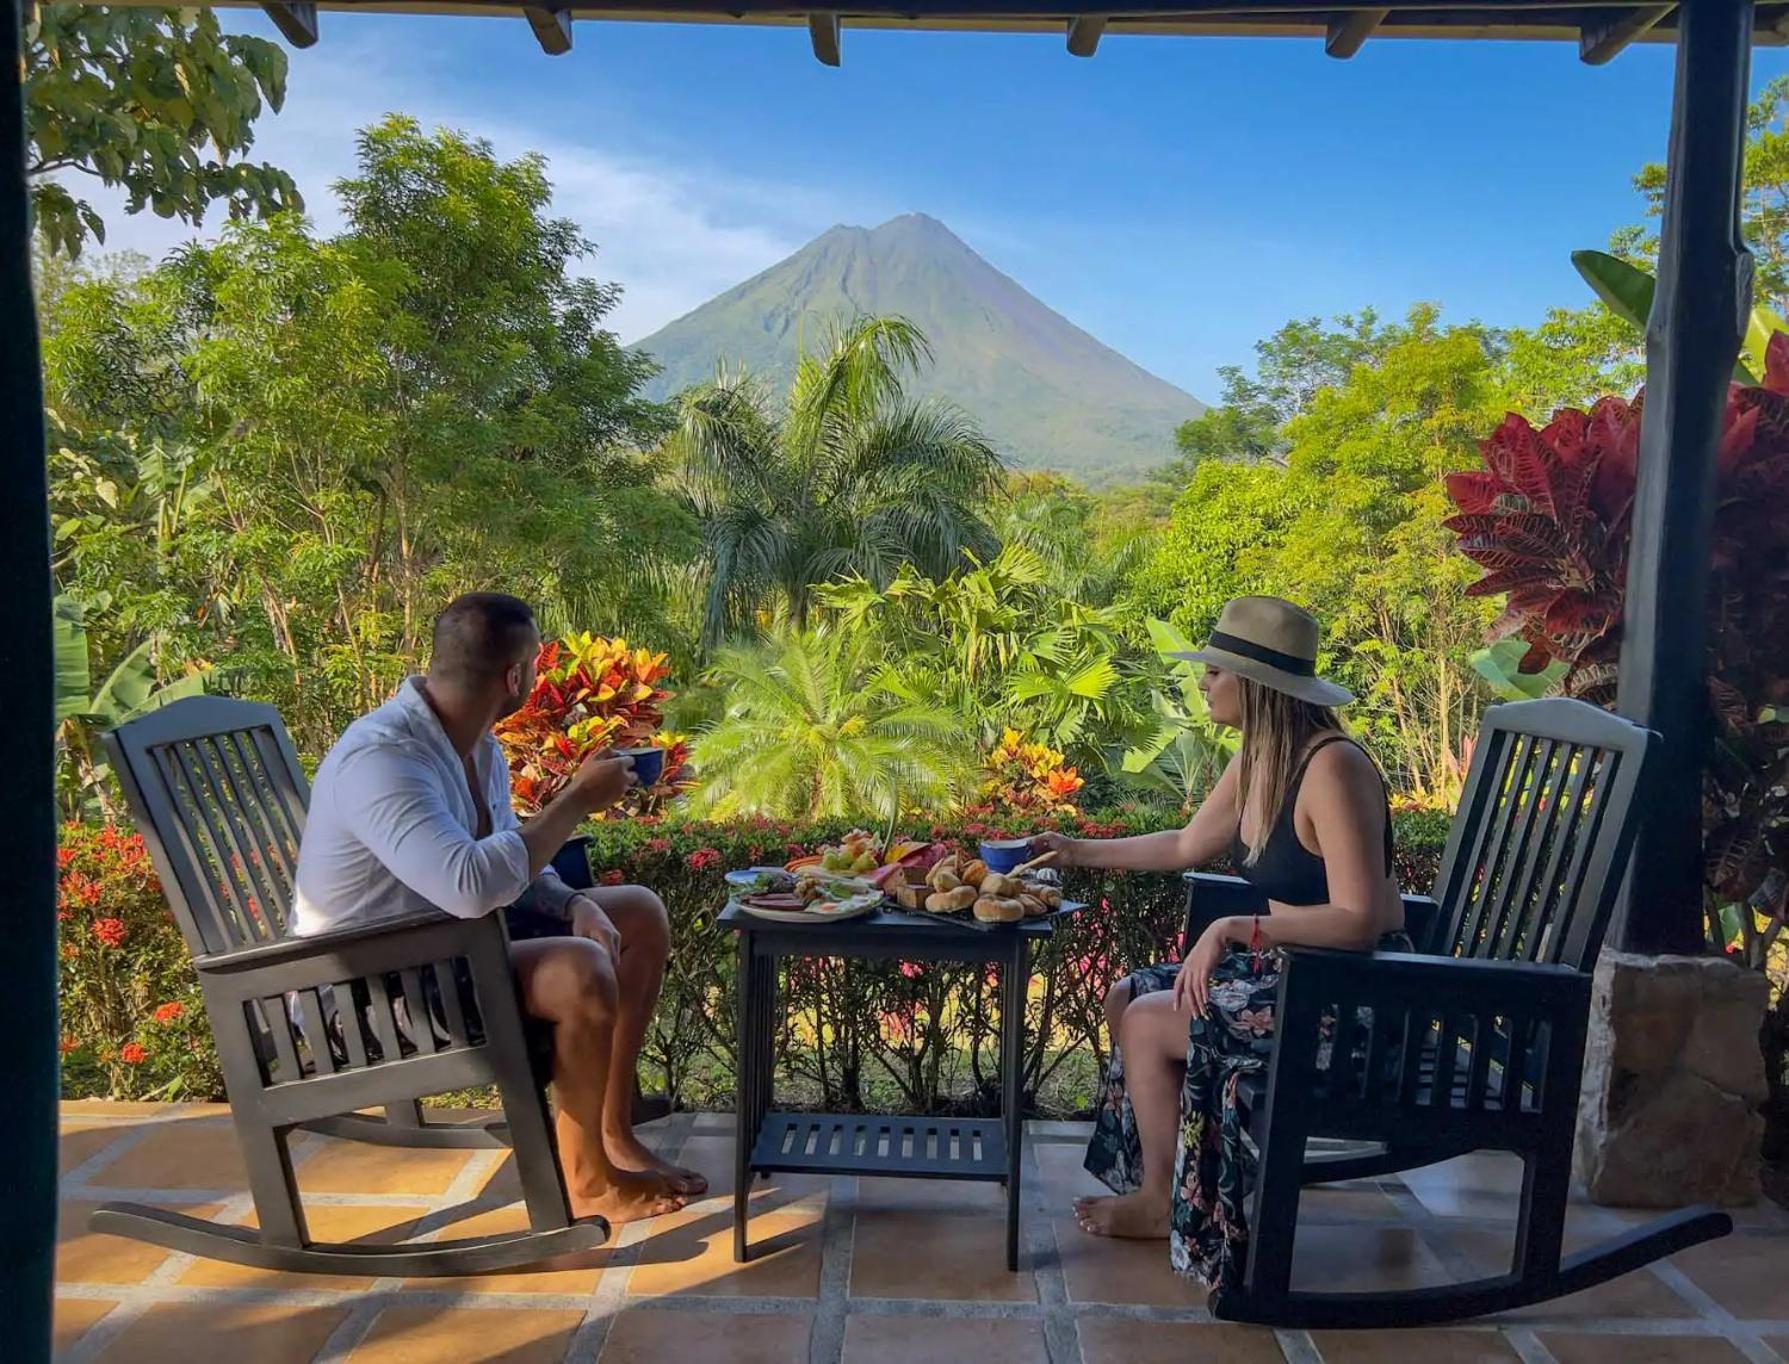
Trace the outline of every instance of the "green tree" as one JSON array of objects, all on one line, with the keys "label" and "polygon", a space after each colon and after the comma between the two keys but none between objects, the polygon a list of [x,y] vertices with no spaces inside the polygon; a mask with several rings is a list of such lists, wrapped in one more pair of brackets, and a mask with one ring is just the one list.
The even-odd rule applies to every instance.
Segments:
[{"label": "green tree", "polygon": [[970,755],[964,750],[960,718],[947,709],[915,703],[876,684],[883,660],[874,640],[841,632],[789,633],[759,645],[727,646],[717,654],[710,679],[729,697],[723,719],[692,742],[691,758],[700,783],[691,803],[697,812],[722,817],[755,812],[783,818],[872,815],[887,819],[897,809],[947,808],[964,782]]},{"label": "green tree", "polygon": [[807,622],[814,585],[851,574],[885,586],[906,563],[935,578],[953,572],[965,550],[986,556],[998,546],[987,509],[1001,486],[1002,464],[971,418],[944,403],[908,399],[904,380],[931,357],[926,340],[909,321],[889,317],[859,319],[831,331],[819,352],[802,355],[784,407],[776,411],[761,388],[744,375],[723,376],[686,394],[669,446],[684,490],[703,525],[706,585],[701,639],[709,647],[781,610],[799,631]]},{"label": "green tree", "polygon": [[1202,462],[1215,459],[1241,462],[1280,461],[1285,456],[1281,434],[1284,424],[1304,410],[1319,391],[1344,381],[1353,366],[1377,355],[1396,332],[1380,326],[1376,313],[1370,307],[1357,315],[1340,317],[1328,326],[1320,318],[1294,319],[1256,346],[1256,376],[1250,379],[1239,366],[1222,366],[1223,403],[1180,425],[1175,435],[1179,458],[1156,473],[1156,478],[1178,488],[1185,485]]},{"label": "green tree", "polygon": [[89,236],[103,243],[106,227],[96,209],[69,188],[71,175],[86,175],[125,193],[127,212],[150,211],[198,225],[211,203],[223,201],[233,216],[303,209],[291,177],[276,168],[239,159],[253,145],[253,125],[265,107],[277,112],[283,103],[287,70],[286,55],[274,42],[223,32],[209,9],[47,4],[27,6],[24,72],[27,173],[37,230],[52,250],[77,255]]},{"label": "green tree", "polygon": [[[601,325],[616,292],[572,273],[589,246],[570,225],[544,215],[551,191],[538,157],[500,163],[487,145],[396,118],[362,135],[360,174],[342,187],[349,230],[319,241],[295,215],[229,225],[216,245],[190,247],[136,283],[86,282],[67,289],[46,336],[46,367],[62,440],[51,442],[61,579],[90,609],[113,657],[155,630],[163,670],[207,657],[225,660],[232,687],[279,703],[304,750],[317,752],[420,662],[433,612],[451,595],[473,587],[511,589],[543,606],[547,626],[656,633],[665,627],[672,587],[698,548],[697,526],[644,452],[666,429],[665,413],[637,396],[650,365],[627,355]],[[130,529],[174,509],[179,529],[149,562],[158,538]]]}]

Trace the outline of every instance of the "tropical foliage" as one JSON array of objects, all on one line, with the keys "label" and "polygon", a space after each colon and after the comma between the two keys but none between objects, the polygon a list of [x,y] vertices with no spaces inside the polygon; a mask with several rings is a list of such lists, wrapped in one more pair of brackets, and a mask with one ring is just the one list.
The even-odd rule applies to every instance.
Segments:
[{"label": "tropical foliage", "polygon": [[[1708,678],[1711,761],[1705,774],[1704,833],[1713,936],[1763,968],[1789,914],[1789,798],[1785,794],[1785,761],[1789,759],[1789,722],[1779,710],[1789,699],[1789,373],[1789,335],[1777,334],[1769,344],[1764,385],[1733,387],[1726,410],[1718,467],[1719,490],[1708,601]],[[1544,429],[1512,415],[1483,444],[1484,469],[1452,475],[1447,488],[1460,511],[1445,523],[1459,538],[1459,550],[1488,573],[1468,590],[1478,595],[1506,595],[1507,608],[1493,632],[1524,641],[1519,671],[1532,674],[1551,664],[1564,665],[1563,689],[1606,704],[1614,698],[1644,392],[1632,401],[1606,397],[1589,412],[1562,409]]]},{"label": "tropical foliage", "polygon": [[197,225],[212,202],[224,202],[233,216],[303,209],[291,176],[272,166],[236,160],[253,145],[253,124],[265,108],[277,113],[284,100],[287,71],[286,53],[275,43],[246,35],[223,33],[212,10],[164,7],[32,5],[26,8],[24,70],[28,181],[37,231],[52,250],[77,255],[89,238],[104,243],[105,224],[91,204],[70,191],[70,172],[85,174],[125,193],[127,213],[148,210]]},{"label": "tropical foliage", "polygon": [[605,817],[651,813],[688,786],[681,780],[689,749],[682,738],[664,730],[662,708],[673,696],[664,685],[670,678],[668,655],[630,646],[624,638],[609,639],[583,632],[545,643],[538,658],[536,684],[520,709],[501,722],[495,731],[510,765],[512,798],[519,813],[531,817],[559,795],[584,760],[606,749],[665,748],[661,779],[650,788],[633,792],[623,804],[605,812]]},{"label": "tropical foliage", "polygon": [[968,416],[941,402],[910,400],[902,381],[930,358],[927,340],[903,318],[859,318],[831,329],[819,350],[801,357],[781,409],[744,374],[724,375],[684,396],[668,449],[702,525],[704,597],[701,637],[707,646],[778,614],[800,631],[807,623],[814,585],[852,574],[881,587],[908,565],[936,578],[951,574],[964,550],[987,556],[997,545],[985,509],[1000,480],[1001,463]]}]

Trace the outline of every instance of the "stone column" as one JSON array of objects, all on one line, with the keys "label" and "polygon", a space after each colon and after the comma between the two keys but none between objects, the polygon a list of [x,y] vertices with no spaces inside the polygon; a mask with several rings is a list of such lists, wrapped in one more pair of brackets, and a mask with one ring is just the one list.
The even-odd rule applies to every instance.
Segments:
[{"label": "stone column", "polygon": [[1596,1203],[1618,1206],[1668,1208],[1700,1203],[1746,1204],[1760,1197],[1761,1144],[1765,1125],[1762,1108],[1769,1094],[1759,1036],[1768,1002],[1767,978],[1723,958],[1655,957],[1604,951],[1595,973],[1576,1149],[1576,1173]]}]

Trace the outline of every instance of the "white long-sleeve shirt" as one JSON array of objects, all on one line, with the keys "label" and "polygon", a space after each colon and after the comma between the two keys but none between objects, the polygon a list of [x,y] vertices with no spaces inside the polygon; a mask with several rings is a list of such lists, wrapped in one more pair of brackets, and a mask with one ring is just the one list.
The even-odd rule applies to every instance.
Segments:
[{"label": "white long-sleeve shirt", "polygon": [[493,735],[482,736],[472,763],[490,814],[492,832],[476,838],[477,814],[461,760],[413,676],[383,706],[352,723],[324,759],[316,774],[299,856],[295,905],[295,932],[302,936],[435,908],[465,918],[479,917],[529,896],[541,908],[560,914],[574,893],[550,867],[530,879],[527,853],[511,803],[507,764]]}]

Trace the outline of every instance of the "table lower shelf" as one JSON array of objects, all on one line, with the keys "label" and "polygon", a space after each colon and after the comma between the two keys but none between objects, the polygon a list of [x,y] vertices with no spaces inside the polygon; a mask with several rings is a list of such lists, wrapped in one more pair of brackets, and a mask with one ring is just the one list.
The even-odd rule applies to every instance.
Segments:
[{"label": "table lower shelf", "polygon": [[771,1112],[764,1117],[749,1162],[754,1171],[855,1174],[973,1180],[1004,1181],[1008,1174],[1005,1129],[1000,1119],[953,1119],[898,1116]]}]

